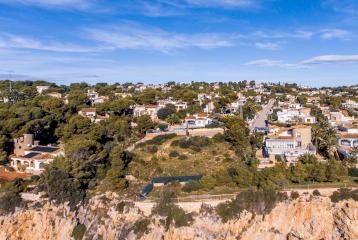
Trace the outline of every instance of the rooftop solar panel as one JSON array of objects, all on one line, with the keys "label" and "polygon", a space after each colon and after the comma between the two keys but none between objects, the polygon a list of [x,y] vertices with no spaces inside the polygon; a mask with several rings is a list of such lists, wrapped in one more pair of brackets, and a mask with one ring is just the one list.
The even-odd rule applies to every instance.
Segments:
[{"label": "rooftop solar panel", "polygon": [[32,147],[31,151],[42,152],[51,153],[56,151],[60,148],[56,147],[42,146],[37,146],[33,148]]},{"label": "rooftop solar panel", "polygon": [[23,157],[27,158],[31,158],[40,154],[41,153],[31,152],[27,154]]}]

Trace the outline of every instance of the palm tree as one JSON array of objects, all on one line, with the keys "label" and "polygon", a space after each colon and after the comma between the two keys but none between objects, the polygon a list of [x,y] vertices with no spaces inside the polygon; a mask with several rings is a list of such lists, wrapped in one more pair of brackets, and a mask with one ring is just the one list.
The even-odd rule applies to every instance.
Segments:
[{"label": "palm tree", "polygon": [[312,131],[312,140],[317,148],[322,151],[326,151],[326,155],[328,156],[331,154],[332,150],[337,144],[336,130],[331,126],[330,125],[328,121],[321,121],[319,122],[313,126]]}]

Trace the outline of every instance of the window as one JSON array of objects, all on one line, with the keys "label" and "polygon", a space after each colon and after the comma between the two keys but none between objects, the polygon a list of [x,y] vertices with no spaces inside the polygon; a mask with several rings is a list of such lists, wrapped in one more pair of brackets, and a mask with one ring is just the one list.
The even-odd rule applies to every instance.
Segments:
[{"label": "window", "polygon": [[341,140],[341,145],[348,146],[350,146],[351,143],[350,140],[349,140],[343,139],[345,140]]}]

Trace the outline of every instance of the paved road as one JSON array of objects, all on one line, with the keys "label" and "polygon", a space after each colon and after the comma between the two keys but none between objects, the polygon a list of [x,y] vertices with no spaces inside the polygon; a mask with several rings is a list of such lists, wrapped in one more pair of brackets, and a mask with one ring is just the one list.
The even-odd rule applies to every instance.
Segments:
[{"label": "paved road", "polygon": [[251,131],[258,127],[258,128],[262,128],[266,127],[266,121],[268,118],[268,116],[274,104],[275,100],[273,99],[271,99],[268,104],[264,106],[260,112],[258,114],[250,126],[250,129]]}]

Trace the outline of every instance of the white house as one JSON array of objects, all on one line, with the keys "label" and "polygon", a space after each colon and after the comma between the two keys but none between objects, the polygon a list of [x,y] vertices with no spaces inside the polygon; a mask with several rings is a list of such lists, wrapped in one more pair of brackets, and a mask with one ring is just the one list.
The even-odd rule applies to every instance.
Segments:
[{"label": "white house", "polygon": [[36,89],[39,94],[43,94],[42,93],[50,88],[50,86],[36,86]]},{"label": "white house", "polygon": [[153,121],[158,119],[157,114],[158,110],[160,109],[159,105],[137,105],[134,107],[133,114],[135,117],[139,117],[145,115],[149,115]]},{"label": "white house", "polygon": [[83,108],[77,113],[80,115],[84,117],[87,117],[94,121],[94,120],[96,117],[96,108]]},{"label": "white house", "polygon": [[49,146],[39,145],[39,141],[34,141],[34,134],[24,134],[23,136],[14,140],[14,155],[10,156],[10,165],[17,171],[21,172],[25,172],[35,174],[39,174],[45,170],[45,166],[52,162],[57,156],[64,155],[64,149],[58,146]]},{"label": "white house", "polygon": [[110,115],[106,114],[104,116],[97,114],[96,109],[97,108],[83,108],[77,113],[80,115],[84,117],[86,117],[90,119],[92,123],[97,123],[101,121],[109,118],[109,116]]},{"label": "white house", "polygon": [[198,114],[190,115],[186,117],[184,123],[184,127],[191,128],[203,128],[213,122],[212,118],[207,114],[205,113],[201,113],[203,114]]},{"label": "white house", "polygon": [[316,122],[316,118],[315,117],[310,115],[310,109],[306,108],[302,108],[298,109],[294,108],[296,109],[284,109],[281,111],[277,112],[277,114],[278,122],[283,123],[303,122],[304,123],[314,123]]},{"label": "white house", "polygon": [[273,133],[269,134],[265,140],[265,153],[267,154],[271,161],[275,161],[276,156],[282,157],[289,162],[295,162],[298,157],[304,154],[316,154],[316,149],[311,142],[311,127],[304,125],[296,125],[290,128],[281,128],[277,129]]},{"label": "white house", "polygon": [[347,99],[345,103],[342,103],[342,106],[347,109],[358,109],[358,102],[349,99],[348,101]]},{"label": "white house", "polygon": [[47,95],[55,98],[61,99],[62,98],[62,94],[61,93],[53,92],[52,93],[48,93]]},{"label": "white house", "polygon": [[160,108],[164,108],[167,104],[171,104],[175,106],[177,112],[178,111],[187,109],[187,104],[188,103],[184,102],[169,100],[158,100],[158,107]]},{"label": "white house", "polygon": [[338,141],[339,147],[338,149],[341,154],[345,157],[349,156],[351,151],[353,147],[358,147],[358,125],[357,123],[355,124],[345,124],[338,127],[339,130],[338,135]]},{"label": "white house", "polygon": [[89,89],[87,93],[87,95],[89,99],[93,105],[101,103],[103,103],[109,99],[107,96],[101,96],[93,89]]},{"label": "white house", "polygon": [[329,112],[328,117],[330,122],[332,126],[338,126],[344,124],[353,122],[355,119],[354,117],[350,117],[347,112],[348,111],[345,110],[341,111],[333,111]]}]

